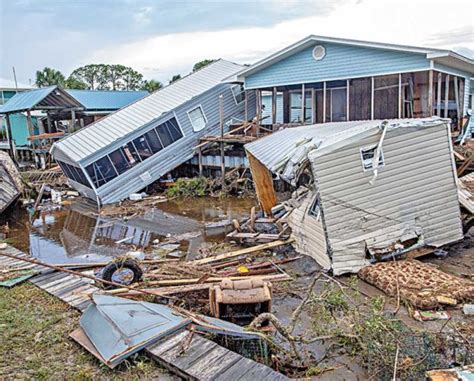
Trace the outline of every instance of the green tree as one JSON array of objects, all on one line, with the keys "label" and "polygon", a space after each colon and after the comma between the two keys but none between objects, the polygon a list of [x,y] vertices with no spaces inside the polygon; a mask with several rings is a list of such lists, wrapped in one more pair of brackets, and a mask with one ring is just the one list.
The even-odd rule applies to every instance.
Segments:
[{"label": "green tree", "polygon": [[90,64],[78,68],[73,71],[70,76],[71,81],[78,81],[87,85],[87,89],[94,90],[104,87],[104,65],[100,64]]},{"label": "green tree", "polygon": [[170,84],[180,79],[181,79],[181,75],[179,74],[175,74],[170,80],[169,82]]},{"label": "green tree", "polygon": [[143,75],[129,67],[125,67],[127,68],[124,71],[121,79],[122,79],[124,86],[124,90],[136,90],[140,89],[143,81]]},{"label": "green tree", "polygon": [[113,64],[111,65],[105,65],[104,71],[104,75],[107,80],[108,86],[111,90],[121,90],[124,86],[122,79],[125,74],[129,68],[123,65],[117,64]]},{"label": "green tree", "polygon": [[205,59],[203,60],[198,62],[194,64],[193,68],[193,72],[194,72],[216,61],[215,59]]},{"label": "green tree", "polygon": [[75,78],[72,78],[70,75],[65,82],[64,87],[68,89],[73,89],[84,90],[88,88],[87,86],[88,85],[83,82]]},{"label": "green tree", "polygon": [[158,90],[162,88],[163,86],[161,82],[153,79],[149,80],[144,80],[141,87],[141,90],[145,90],[151,93]]},{"label": "green tree", "polygon": [[52,85],[64,86],[65,78],[63,74],[58,70],[53,69],[46,66],[44,69],[36,72],[36,81],[35,79],[36,86],[41,87],[54,86]]}]

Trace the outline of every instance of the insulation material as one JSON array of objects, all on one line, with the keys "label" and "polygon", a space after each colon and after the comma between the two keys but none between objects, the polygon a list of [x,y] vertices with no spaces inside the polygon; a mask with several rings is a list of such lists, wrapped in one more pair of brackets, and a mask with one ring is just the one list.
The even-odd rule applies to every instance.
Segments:
[{"label": "insulation material", "polygon": [[397,297],[399,289],[400,298],[414,306],[421,309],[431,309],[439,307],[442,304],[446,304],[446,300],[454,299],[454,303],[471,302],[474,300],[474,282],[466,279],[445,273],[430,265],[414,260],[406,260],[394,262],[383,262],[361,269],[358,274],[360,278],[378,288],[390,296]]}]

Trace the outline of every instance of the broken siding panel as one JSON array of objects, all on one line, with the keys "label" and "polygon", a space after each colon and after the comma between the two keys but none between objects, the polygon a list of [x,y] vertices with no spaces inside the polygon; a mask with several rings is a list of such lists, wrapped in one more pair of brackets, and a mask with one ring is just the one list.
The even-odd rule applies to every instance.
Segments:
[{"label": "broken siding panel", "polygon": [[379,136],[371,136],[313,160],[313,169],[317,177],[329,240],[334,268],[346,268],[334,264],[342,259],[361,263],[365,256],[365,241],[372,245],[385,245],[398,239],[404,235],[415,234],[417,230],[421,231],[427,244],[437,246],[463,238],[457,193],[451,161],[447,125],[442,124],[434,127],[418,129],[401,128],[388,131],[383,146],[385,166],[381,168],[373,186],[368,183],[372,177],[372,171],[363,172],[360,155],[360,147],[377,144]]},{"label": "broken siding panel", "polygon": [[292,211],[287,220],[292,230],[292,235],[295,239],[295,247],[298,252],[313,257],[317,263],[327,270],[331,268],[331,262],[327,252],[326,239],[323,225],[321,221],[310,215],[308,213],[310,206],[314,199],[314,195],[310,194],[305,199],[300,206]]},{"label": "broken siding panel", "polygon": [[394,51],[372,48],[368,48],[330,43],[321,43],[326,48],[326,56],[321,60],[317,61],[313,58],[312,53],[314,46],[320,43],[316,43],[312,47],[305,49],[290,56],[245,78],[245,85],[247,89],[267,87],[278,85],[299,84],[335,79],[361,77],[389,73],[429,69],[429,63],[425,54]]},{"label": "broken siding panel", "polygon": [[[205,135],[215,135],[220,133],[219,95],[223,93],[225,123],[232,118],[244,119],[244,102],[236,106],[229,84],[222,84],[176,109],[175,114],[181,129],[183,131],[184,137],[163,149],[158,153],[102,186],[97,191],[102,203],[111,203],[127,197],[131,194],[140,190],[183,163],[192,158],[195,153],[194,148],[198,143],[198,139]],[[198,132],[193,131],[187,112],[201,104],[207,120],[207,127]],[[119,145],[114,145],[107,149],[107,153],[112,152],[123,144],[141,135],[151,128],[150,127],[140,129],[129,135],[126,140],[121,140]],[[175,115],[168,115],[152,123],[153,127],[169,119]],[[93,159],[88,160],[86,166],[91,160],[96,161],[99,157],[95,155]],[[248,115],[249,119],[254,117],[250,109]],[[254,95],[249,101],[255,103]],[[140,174],[146,174],[141,179]],[[100,158],[106,153],[102,152]]]}]

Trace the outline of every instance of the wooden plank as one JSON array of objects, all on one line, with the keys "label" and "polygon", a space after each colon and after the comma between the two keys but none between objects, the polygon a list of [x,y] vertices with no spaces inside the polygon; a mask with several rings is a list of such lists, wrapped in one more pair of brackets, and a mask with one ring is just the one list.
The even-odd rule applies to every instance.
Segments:
[{"label": "wooden plank", "polygon": [[271,215],[271,210],[277,203],[277,199],[275,190],[273,184],[273,180],[271,172],[257,159],[251,154],[247,151],[247,158],[248,156],[251,171],[258,199],[262,209],[266,215]]},{"label": "wooden plank", "polygon": [[223,372],[216,377],[213,377],[213,380],[218,381],[239,380],[247,371],[247,369],[253,367],[255,362],[247,358],[241,357],[239,361],[235,363]]},{"label": "wooden plank", "polygon": [[164,353],[175,346],[185,338],[188,333],[187,331],[182,331],[178,333],[161,341],[160,341],[153,345],[147,348],[147,351],[155,356],[161,356],[162,353]]},{"label": "wooden plank", "polygon": [[281,240],[263,244],[250,247],[222,254],[217,255],[210,257],[192,261],[189,263],[198,265],[221,261],[221,260],[236,257],[242,255],[253,253],[259,251],[268,249],[291,243],[295,240],[291,238],[287,240]]},{"label": "wooden plank", "polygon": [[206,356],[193,364],[187,371],[190,374],[201,380],[207,380],[214,376],[214,377],[221,373],[238,361],[239,361],[241,356],[234,352],[230,351],[225,348],[217,345],[211,352],[208,352]]},{"label": "wooden plank", "polygon": [[371,120],[374,120],[374,112],[375,108],[374,104],[375,100],[374,93],[375,80],[374,77],[371,77]]},{"label": "wooden plank", "polygon": [[202,338],[194,334],[191,343],[190,347],[181,354],[179,353],[183,350],[182,345],[177,345],[171,350],[164,353],[161,357],[166,360],[167,359],[175,366],[176,366],[183,370],[187,370],[189,368],[201,359],[208,361],[208,353],[219,346],[215,343],[209,340],[201,340]]}]

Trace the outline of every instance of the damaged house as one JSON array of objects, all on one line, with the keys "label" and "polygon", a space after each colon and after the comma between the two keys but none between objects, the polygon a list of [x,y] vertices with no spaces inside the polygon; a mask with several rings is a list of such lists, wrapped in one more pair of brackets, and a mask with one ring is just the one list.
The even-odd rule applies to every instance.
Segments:
[{"label": "damaged house", "polygon": [[256,91],[263,107],[259,107],[263,124],[272,129],[289,124],[314,124],[334,122],[365,120],[415,118],[437,116],[451,119],[453,131],[457,134],[474,132],[474,124],[469,118],[474,90],[471,79],[474,75],[474,61],[455,52],[448,50],[408,46],[311,35],[259,61],[240,72],[236,78],[243,81],[245,89]]},{"label": "damaged house", "polygon": [[223,60],[219,60],[141,99],[55,143],[50,151],[70,181],[70,184],[82,194],[102,204],[112,203],[126,198],[131,194],[141,190],[194,156],[194,148],[202,136],[217,134],[230,123],[243,122],[246,115],[251,120],[255,114],[255,99],[245,101],[246,94],[240,84],[231,83],[227,80],[243,69],[243,66]]},{"label": "damaged house", "polygon": [[285,217],[292,229],[298,251],[311,256],[325,269],[330,269],[337,275],[349,272],[355,272],[372,262],[420,248],[436,248],[463,238],[460,210],[456,183],[457,179],[451,140],[450,120],[436,117],[420,119],[329,123],[284,129],[245,146],[249,159],[258,197],[263,210],[269,215],[276,204],[276,196],[273,187],[273,175],[299,188],[293,197],[284,203],[288,212]]}]

